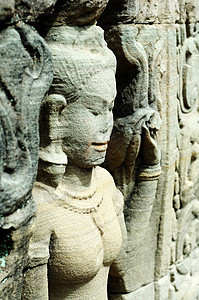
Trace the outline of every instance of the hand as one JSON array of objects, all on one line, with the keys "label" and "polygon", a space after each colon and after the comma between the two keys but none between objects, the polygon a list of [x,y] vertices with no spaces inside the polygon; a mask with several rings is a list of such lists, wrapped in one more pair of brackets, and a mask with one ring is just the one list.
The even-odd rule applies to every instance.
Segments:
[{"label": "hand", "polygon": [[150,131],[146,126],[145,124],[142,129],[142,133],[141,150],[141,155],[143,163],[148,166],[154,166],[159,164],[160,162],[160,151],[157,144]]}]

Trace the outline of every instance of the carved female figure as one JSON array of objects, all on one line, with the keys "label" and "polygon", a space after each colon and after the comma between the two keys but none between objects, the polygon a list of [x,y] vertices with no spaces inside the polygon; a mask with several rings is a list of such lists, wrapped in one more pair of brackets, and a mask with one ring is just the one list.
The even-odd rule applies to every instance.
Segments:
[{"label": "carved female figure", "polygon": [[122,210],[122,194],[117,190],[110,174],[99,166],[104,160],[113,124],[112,110],[116,91],[115,84],[115,58],[104,42],[102,30],[95,26],[81,28],[62,26],[50,30],[47,37],[54,59],[54,79],[49,96],[46,101],[50,113],[48,117],[49,133],[49,143],[44,143],[41,135],[41,157],[43,161],[54,163],[48,168],[48,173],[53,171],[60,163],[64,173],[60,176],[61,180],[52,185],[48,178],[43,176],[35,187],[34,197],[38,204],[38,209],[34,234],[31,239],[29,252],[30,258],[29,268],[24,275],[24,299],[91,299],[100,300],[107,299],[107,279],[110,266],[120,250],[122,238],[119,222],[123,223]]}]

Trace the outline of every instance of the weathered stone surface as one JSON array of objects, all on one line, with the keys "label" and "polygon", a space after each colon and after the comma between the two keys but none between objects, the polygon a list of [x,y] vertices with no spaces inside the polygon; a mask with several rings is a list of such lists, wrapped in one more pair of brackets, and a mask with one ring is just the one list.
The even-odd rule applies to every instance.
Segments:
[{"label": "weathered stone surface", "polygon": [[[114,52],[117,58],[118,63],[117,74],[117,96],[114,107],[115,123],[111,140],[109,147],[105,166],[112,172],[118,185],[126,197],[131,193],[134,182],[134,178],[133,172],[136,163],[136,159],[140,151],[142,154],[142,160],[143,168],[149,168],[149,164],[153,166],[155,175],[155,168],[158,167],[160,158],[158,149],[155,141],[150,140],[150,135],[152,131],[156,132],[160,128],[161,120],[157,110],[158,102],[158,89],[153,92],[149,86],[150,81],[154,82],[158,75],[154,67],[155,61],[149,65],[147,61],[153,59],[150,55],[150,47],[144,47],[145,40],[149,37],[149,32],[147,32],[147,27],[141,27],[130,25],[120,25],[106,28],[106,38],[108,45]],[[156,27],[150,30],[150,41],[153,47],[156,45],[157,37]],[[144,151],[151,141],[151,153]],[[122,184],[122,174],[125,174],[125,184]],[[144,140],[141,143],[141,134]]]},{"label": "weathered stone surface", "polygon": [[[24,273],[24,286],[23,299],[46,299],[50,298],[69,299],[107,299],[107,279],[110,266],[120,250],[122,241],[122,236],[119,221],[124,225],[122,209],[123,203],[122,194],[117,190],[110,174],[104,169],[96,167],[104,161],[107,147],[113,124],[112,110],[116,92],[115,85],[115,58],[113,54],[107,47],[103,37],[103,30],[97,26],[77,27],[63,26],[59,27],[52,27],[46,38],[52,53],[54,65],[54,79],[45,104],[42,126],[48,126],[48,136],[41,136],[40,159],[49,164],[66,164],[65,169],[59,182],[52,184],[48,177],[42,176],[39,167],[38,182],[34,189],[34,197],[38,204],[38,211],[36,217],[36,227],[30,242],[28,270]],[[54,151],[55,156],[49,154]],[[37,289],[38,281],[40,285]]]},{"label": "weathered stone surface", "polygon": [[[177,234],[174,240],[176,252],[176,257],[174,262],[177,270],[173,284],[176,291],[176,299],[197,299],[197,295],[199,289],[196,283],[198,279],[198,269],[192,270],[192,264],[198,266],[194,258],[194,253],[198,251],[199,208],[198,195],[198,118],[198,101],[199,91],[198,82],[194,75],[199,72],[198,57],[198,32],[197,25],[193,31],[193,23],[186,27],[183,25],[177,27],[177,58],[178,84],[177,97],[179,102],[178,111],[177,139],[177,158],[175,170],[176,176],[174,195],[174,204],[175,212],[174,218],[177,226]],[[177,207],[175,204],[176,196],[179,200]]]},{"label": "weathered stone surface", "polygon": [[[157,299],[165,299],[178,300],[185,299],[187,300],[191,299],[196,300],[198,296],[199,288],[199,283],[198,279],[199,277],[198,265],[199,261],[198,254],[198,248],[197,248],[187,257],[180,263],[171,267],[170,272],[170,279],[168,275],[161,278],[156,284],[156,295]],[[191,271],[191,264],[195,265],[197,269]],[[186,270],[185,268],[186,265]]]},{"label": "weathered stone surface", "polygon": [[[184,23],[186,21],[189,23],[194,23],[199,21],[199,4],[197,0],[178,0],[179,2],[180,21],[180,22]],[[197,26],[197,24],[193,25],[196,26]]]},{"label": "weathered stone surface", "polygon": [[[101,28],[95,26],[87,27],[78,27],[62,26],[60,27],[52,27],[46,39],[51,49],[54,61],[54,80],[51,89],[51,93],[44,108],[43,117],[40,123],[41,129],[40,159],[46,161],[59,164],[67,164],[67,147],[71,148],[71,130],[67,131],[64,125],[59,126],[60,115],[65,108],[67,99],[68,102],[73,103],[77,98],[88,99],[88,106],[90,105],[89,101],[94,101],[99,92],[104,99],[108,98],[112,105],[109,110],[112,110],[115,92],[111,93],[111,83],[115,87],[115,81],[112,75],[115,67],[115,59],[111,52],[107,47],[103,37],[103,32]],[[84,149],[83,136],[77,132],[82,143],[81,148],[75,150],[79,152],[79,156],[84,155]],[[90,130],[90,139],[95,141],[95,129],[91,130],[89,126],[88,124],[84,131]],[[112,120],[110,117],[108,127],[108,132],[104,133],[104,139],[107,140],[109,139],[105,136],[110,134],[110,129],[112,126]],[[44,129],[47,121],[49,125],[49,133],[47,136]],[[98,126],[100,132],[100,121],[103,125],[105,119],[98,117],[99,121]],[[112,82],[105,83],[104,79],[107,77]],[[45,116],[50,110],[50,114],[48,121]],[[97,81],[99,86],[93,90],[93,86],[96,86]],[[81,165],[81,159],[77,162]],[[67,58],[63,62],[63,57]],[[73,138],[75,142],[77,138]],[[89,59],[86,58],[89,54]]]},{"label": "weathered stone surface", "polygon": [[150,284],[145,286],[138,289],[138,290],[131,293],[122,294],[118,295],[119,294],[114,294],[110,295],[110,300],[137,300],[146,299],[151,300],[155,299],[154,287],[154,283],[152,283]]},{"label": "weathered stone surface", "polygon": [[175,21],[179,19],[179,5],[178,0],[167,0],[163,1],[159,0],[158,1],[154,0],[150,1],[150,0],[145,1],[133,0],[126,0],[118,1],[110,0],[104,13],[100,21],[101,24],[112,25],[112,24],[125,23],[147,24],[158,23],[175,23]]},{"label": "weathered stone surface", "polygon": [[12,17],[14,15],[14,11],[15,1],[13,0],[2,0],[0,3],[0,23],[3,22],[9,21]]},{"label": "weathered stone surface", "polygon": [[9,27],[0,32],[0,134],[1,138],[0,159],[0,272],[0,279],[1,283],[0,290],[0,299],[20,299],[22,286],[22,271],[25,266],[27,259],[28,242],[32,232],[32,218],[35,213],[36,207],[32,200],[31,190],[36,177],[37,169],[39,139],[38,124],[40,106],[52,80],[52,61],[50,52],[47,45],[37,32],[27,25],[19,24],[15,27]]},{"label": "weathered stone surface", "polygon": [[157,282],[155,287],[156,291],[156,296],[157,300],[165,300],[169,299],[169,290],[170,280],[169,275],[167,275],[163,277]]},{"label": "weathered stone surface", "polygon": [[46,13],[48,12],[51,13],[55,4],[57,0],[15,0],[15,13],[13,21],[19,21],[21,20],[25,22],[35,22],[38,18],[42,16]]},{"label": "weathered stone surface", "polygon": [[63,0],[57,1],[57,2],[53,12],[52,16],[45,19],[45,23],[49,24],[51,26],[64,25],[83,26],[88,25],[95,24],[105,8],[108,2],[108,0],[80,0],[82,1],[76,0],[71,0],[67,1]]},{"label": "weathered stone surface", "polygon": [[116,1],[110,0],[105,11],[103,15],[100,19],[101,24],[109,25],[124,23],[146,24],[159,23],[166,24],[183,23],[187,21],[190,23],[199,22],[199,5],[197,0],[177,0],[173,1],[171,0],[167,0],[163,2],[161,0],[157,1],[150,1],[128,0]]},{"label": "weathered stone surface", "polygon": [[[156,269],[163,257],[167,269],[170,262],[170,247],[162,249],[166,253],[161,253],[159,262],[156,256],[157,234],[156,228],[159,221],[158,213],[162,199],[162,191],[166,189],[164,200],[167,206],[165,213],[169,218],[166,224],[162,223],[166,230],[165,243],[171,243],[172,230],[167,227],[172,216],[171,201],[173,193],[174,175],[174,170],[173,166],[168,170],[168,166],[173,165],[176,155],[172,148],[177,144],[168,142],[165,131],[168,125],[172,128],[177,116],[177,111],[173,105],[171,117],[167,112],[169,108],[168,101],[175,99],[175,88],[170,89],[171,81],[176,78],[175,45],[175,26],[170,30],[169,26],[165,25],[144,26],[140,25],[119,25],[117,26],[106,27],[106,38],[108,45],[114,52],[117,58],[118,66],[116,77],[118,92],[114,109],[115,117],[115,124],[107,155],[106,167],[111,171],[118,186],[125,195],[125,214],[128,233],[127,252],[126,257],[121,258],[119,264],[123,271],[118,278],[110,277],[110,291],[130,292],[150,282],[154,281]],[[160,167],[159,163],[160,157],[157,142],[162,153],[161,164],[163,168],[163,173],[157,186],[157,180],[160,173]],[[165,72],[171,63],[169,78]],[[164,124],[161,125],[159,111]],[[166,47],[169,40],[170,46]],[[175,132],[171,131],[171,137]],[[156,135],[158,128],[160,132]]]},{"label": "weathered stone surface", "polygon": [[1,136],[2,140],[1,149],[1,158],[0,203],[1,215],[4,216],[9,214],[16,210],[19,206],[25,205],[30,195],[31,190],[36,177],[37,170],[38,148],[39,137],[38,136],[38,119],[41,102],[49,87],[52,77],[52,66],[50,53],[44,41],[36,32],[26,25],[20,25],[15,28],[11,27],[1,31],[0,38],[0,49],[1,63],[0,67],[1,85]]},{"label": "weathered stone surface", "polygon": [[95,24],[98,19],[104,10],[109,0],[93,0],[95,1],[87,0],[75,0],[33,0],[9,0],[7,1],[3,0],[0,4],[0,22],[7,21],[11,21],[12,24],[19,21],[23,21],[27,23],[31,23],[38,22],[42,17],[42,22],[44,22],[51,26],[54,25],[75,25],[81,26],[86,25]]},{"label": "weathered stone surface", "polygon": [[[33,229],[32,218],[36,209],[30,194],[36,173],[38,154],[37,121],[41,101],[50,84],[51,72],[50,55],[46,45],[32,27],[24,26],[22,22],[37,26],[40,33],[47,38],[53,52],[55,72],[53,84],[41,112],[40,125],[41,144],[37,186],[34,191],[39,207],[36,224],[39,228],[34,233],[29,251],[31,256],[29,268],[24,274],[24,299],[47,299],[48,289],[47,266],[48,256],[51,255],[49,269],[50,293],[63,299],[68,292],[66,286],[60,282],[69,275],[66,270],[82,272],[75,289],[74,281],[71,285],[74,299],[89,298],[106,299],[106,278],[109,266],[119,248],[120,234],[118,224],[112,227],[115,211],[121,213],[122,201],[121,195],[116,189],[111,177],[104,169],[96,167],[92,174],[83,167],[96,165],[104,161],[113,118],[106,121],[111,109],[105,113],[106,102],[114,98],[114,60],[104,43],[102,31],[91,25],[97,22],[105,27],[108,46],[115,52],[117,59],[117,95],[114,111],[114,127],[106,158],[105,167],[111,171],[119,188],[125,196],[125,211],[127,236],[117,260],[112,264],[109,280],[109,290],[113,292],[110,296],[114,299],[198,300],[199,296],[199,146],[198,131],[199,83],[198,79],[199,69],[199,0],[145,0],[93,0],[1,0],[0,7],[0,143],[0,299],[21,299],[22,268],[27,267],[27,247]],[[91,202],[100,204],[95,213],[82,214],[82,204]],[[101,269],[88,284],[80,286],[86,275],[91,274],[96,264],[96,257]],[[95,139],[102,130],[107,138]],[[74,262],[73,266],[66,265],[67,257]],[[56,248],[61,245],[62,249],[57,256]],[[97,112],[97,105],[103,102],[101,109]],[[68,242],[72,231],[72,243]],[[84,243],[78,242],[79,235]],[[73,164],[77,164],[80,168],[75,168]],[[104,131],[105,124],[109,129]]]},{"label": "weathered stone surface", "polygon": [[[177,83],[178,117],[176,120],[176,156],[175,171],[174,194],[173,202],[174,210],[173,216],[172,253],[171,262],[175,270],[172,274],[171,281],[174,288],[172,292],[172,299],[197,299],[198,290],[197,281],[197,271],[192,272],[191,267],[192,263],[197,265],[192,255],[196,251],[198,251],[198,230],[199,226],[198,221],[198,133],[198,99],[199,93],[198,82],[195,76],[199,71],[198,62],[198,32],[197,27],[193,30],[193,23],[188,26],[180,25],[176,26],[177,52],[176,50],[177,70]],[[170,282],[166,289],[171,292]],[[165,222],[165,227],[169,228],[170,224]],[[168,219],[168,214],[164,220]]]},{"label": "weathered stone surface", "polygon": [[176,0],[175,1],[167,0],[163,2],[159,1],[152,1],[124,0],[120,1],[96,0],[95,1],[87,0],[76,1],[72,0],[67,1],[63,0],[35,0],[37,1],[29,0],[10,0],[1,2],[0,10],[2,21],[7,20],[14,14],[14,21],[22,20],[28,22],[34,22],[40,17],[46,15],[48,16],[46,20],[49,24],[60,25],[86,25],[95,23],[101,15],[105,8],[106,8],[100,21],[101,24],[135,23],[151,24],[152,23],[167,23],[184,22],[187,20],[192,23],[199,21],[199,8],[197,0],[190,0],[186,1]]}]

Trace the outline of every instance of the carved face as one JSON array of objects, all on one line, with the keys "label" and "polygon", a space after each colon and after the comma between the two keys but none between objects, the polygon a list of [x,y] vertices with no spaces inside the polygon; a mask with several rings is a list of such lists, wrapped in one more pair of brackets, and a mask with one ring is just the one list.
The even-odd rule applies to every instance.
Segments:
[{"label": "carved face", "polygon": [[60,114],[59,122],[60,126],[60,132],[62,139],[62,149],[67,155],[69,163],[75,164],[81,167],[90,167],[98,165],[104,162],[105,156],[113,125],[113,118],[112,111],[116,92],[114,71],[110,70],[106,70],[105,72],[97,74],[90,79],[88,84],[84,88],[80,96],[77,100],[67,104]]}]

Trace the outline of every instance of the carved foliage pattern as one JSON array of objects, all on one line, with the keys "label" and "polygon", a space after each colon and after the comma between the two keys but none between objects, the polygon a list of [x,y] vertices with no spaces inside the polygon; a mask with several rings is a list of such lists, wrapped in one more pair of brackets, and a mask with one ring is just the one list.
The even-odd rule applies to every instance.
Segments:
[{"label": "carved foliage pattern", "polygon": [[[199,244],[199,200],[198,195],[199,165],[198,161],[199,155],[199,142],[198,135],[199,129],[198,122],[199,116],[198,112],[199,104],[199,84],[198,80],[199,62],[199,38],[198,25],[189,24],[186,29],[183,25],[177,27],[177,62],[179,86],[177,97],[179,102],[178,109],[178,122],[179,126],[177,130],[177,151],[174,188],[173,206],[175,211],[173,218],[173,243],[171,255],[171,264],[176,263],[176,270],[173,274],[174,278],[173,284],[177,293],[178,300],[185,292],[182,287],[182,283],[187,275],[194,277],[197,271],[191,263],[197,264],[193,256],[196,251]],[[192,291],[190,277],[187,284],[191,286],[188,288]]]}]

